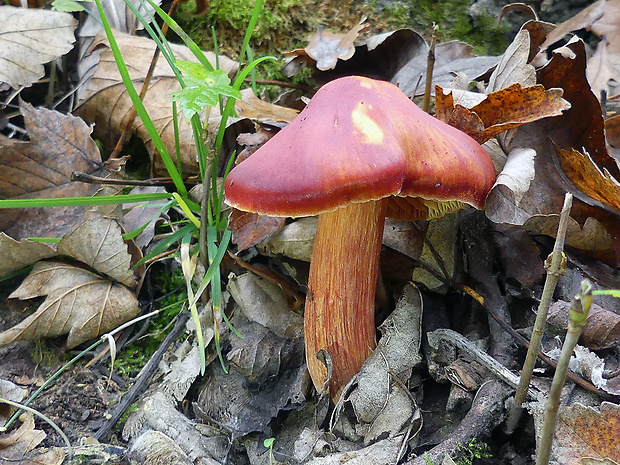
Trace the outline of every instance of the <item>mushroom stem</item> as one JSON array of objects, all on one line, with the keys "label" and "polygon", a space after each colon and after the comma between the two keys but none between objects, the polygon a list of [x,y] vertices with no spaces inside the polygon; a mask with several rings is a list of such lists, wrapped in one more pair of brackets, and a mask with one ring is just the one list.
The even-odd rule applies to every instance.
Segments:
[{"label": "mushroom stem", "polygon": [[378,272],[379,260],[387,204],[385,200],[354,203],[320,215],[310,268],[305,314],[305,339],[307,364],[315,387],[320,391],[328,371],[315,355],[323,347],[330,356],[333,366],[333,372],[330,384],[330,393],[333,400],[337,400],[343,387],[359,370],[376,345],[374,313],[374,303]]}]

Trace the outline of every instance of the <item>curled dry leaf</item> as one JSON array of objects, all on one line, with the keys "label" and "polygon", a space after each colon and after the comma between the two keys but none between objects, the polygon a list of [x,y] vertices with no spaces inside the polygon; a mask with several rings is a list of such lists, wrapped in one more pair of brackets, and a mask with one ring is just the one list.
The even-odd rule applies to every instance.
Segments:
[{"label": "curled dry leaf", "polygon": [[334,33],[322,30],[322,29],[311,38],[308,45],[303,49],[298,49],[284,53],[288,58],[289,63],[293,61],[310,63],[314,62],[316,68],[323,71],[335,68],[339,60],[348,60],[355,54],[355,47],[354,43],[360,33],[369,27],[365,22],[367,18],[363,18],[346,33]]},{"label": "curled dry leaf", "polygon": [[30,465],[34,464],[61,465],[65,457],[65,453],[62,448],[55,447],[42,452],[39,452],[36,448],[47,436],[43,430],[36,429],[34,419],[32,413],[26,413],[25,420],[17,430],[10,433],[0,435],[0,456],[4,463],[10,463],[13,465]]},{"label": "curled dry leaf", "polygon": [[388,435],[392,438],[411,422],[418,421],[420,413],[409,394],[400,389],[411,376],[412,368],[422,360],[419,352],[421,341],[422,298],[418,288],[410,284],[403,291],[395,310],[380,327],[382,336],[376,348],[364,364],[349,386],[349,390],[344,390],[341,402],[350,402],[364,435],[366,444]]},{"label": "curled dry leaf", "polygon": [[518,82],[507,87],[490,93],[481,101],[469,109],[465,108],[461,105],[454,105],[452,95],[446,95],[439,86],[436,91],[437,103],[441,117],[445,122],[466,132],[481,144],[504,131],[546,118],[561,115],[564,110],[570,109],[570,104],[562,98],[562,89],[557,88],[547,89],[540,85],[525,87]]},{"label": "curled dry leaf", "polygon": [[56,255],[56,251],[49,245],[42,243],[25,240],[17,241],[3,233],[0,233],[0,250],[2,254],[2,259],[0,262],[0,277],[5,276],[15,271],[19,270],[40,260]]},{"label": "curled dry leaf", "polygon": [[316,67],[323,71],[334,68],[339,60],[347,60],[352,57],[355,52],[355,47],[354,42],[360,33],[370,26],[365,24],[366,18],[363,18],[345,34],[335,34],[321,30],[311,39],[307,47],[304,49],[309,56],[316,61]]},{"label": "curled dry leaf", "polygon": [[114,219],[101,217],[86,220],[87,221],[62,238],[57,249],[59,254],[70,256],[89,266],[99,272],[131,288],[135,286],[134,273],[131,267],[131,257],[127,251],[127,246],[123,240],[120,226]]},{"label": "curled dry leaf", "polygon": [[9,297],[24,300],[46,295],[45,300],[34,313],[17,325],[0,334],[0,345],[5,345],[14,341],[54,337],[68,334],[67,347],[71,348],[111,330],[134,317],[140,312],[137,300],[131,291],[119,284],[111,282],[90,271],[63,262],[38,262],[18,289],[12,293]]},{"label": "curled dry leaf", "polygon": [[271,217],[254,213],[246,212],[233,208],[230,218],[229,227],[232,232],[232,240],[238,247],[239,252],[245,250],[257,244],[270,237],[283,227],[286,219],[279,217]]},{"label": "curled dry leaf", "polygon": [[[21,109],[30,141],[24,142],[6,138],[0,135],[0,197],[7,199],[36,198],[89,197],[102,192],[99,185],[71,182],[71,174],[76,171],[104,177],[111,175],[102,165],[98,148],[90,136],[91,130],[87,124],[79,118],[43,108],[37,109],[26,103],[21,103]],[[47,207],[45,208],[14,209],[4,210],[0,216],[0,230],[18,240],[30,237],[60,237],[82,222],[86,211],[86,207]]]},{"label": "curled dry leaf", "polygon": [[75,38],[73,33],[78,23],[69,13],[38,9],[18,8],[4,5],[0,7],[0,82],[5,82],[16,89],[22,86],[28,87],[44,76],[45,72],[43,64],[47,63],[63,55],[72,49]]}]

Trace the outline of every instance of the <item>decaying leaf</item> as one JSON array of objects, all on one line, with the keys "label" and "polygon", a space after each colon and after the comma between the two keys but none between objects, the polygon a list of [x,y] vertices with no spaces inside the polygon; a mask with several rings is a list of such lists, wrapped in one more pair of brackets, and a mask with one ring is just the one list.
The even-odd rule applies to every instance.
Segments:
[{"label": "decaying leaf", "polygon": [[570,107],[569,103],[562,98],[562,89],[557,88],[547,89],[540,85],[532,85],[524,88],[519,82],[493,92],[469,110],[460,105],[454,106],[451,98],[445,96],[441,88],[436,89],[436,93],[443,117],[447,123],[460,129],[467,133],[481,144],[504,131],[516,128],[525,124],[561,114]]},{"label": "decaying leaf", "polygon": [[0,346],[18,340],[48,338],[68,334],[67,347],[71,348],[113,329],[137,315],[140,309],[134,294],[122,285],[113,283],[90,271],[66,263],[49,261],[37,263],[18,289],[11,294],[9,298],[17,298],[21,300],[30,299],[41,296],[47,297],[34,313],[17,325],[0,334]]},{"label": "decaying leaf", "polygon": [[73,32],[79,22],[68,13],[37,9],[20,8],[4,5],[0,7],[0,82],[5,82],[16,89],[20,86],[30,86],[44,76],[45,71],[43,65],[63,55],[71,50],[75,41]]},{"label": "decaying leaf", "polygon": [[422,360],[419,352],[421,341],[422,296],[415,285],[408,285],[404,290],[395,310],[381,326],[382,336],[376,348],[349,385],[343,391],[339,407],[350,401],[359,423],[359,432],[364,434],[364,443],[368,444],[386,436],[392,437],[412,423],[420,421],[420,413],[409,394],[400,389],[409,377],[414,366]]},{"label": "decaying leaf", "polygon": [[[5,379],[0,379],[0,398],[19,403],[25,399],[28,393],[28,391]],[[11,416],[17,409],[16,407],[5,403],[0,403],[0,427],[3,427]]]},{"label": "decaying leaf", "polygon": [[39,463],[49,465],[61,465],[65,457],[65,452],[60,448],[53,448],[46,451],[35,450],[40,443],[46,438],[46,434],[43,430],[35,429],[35,423],[32,413],[27,413],[26,419],[18,429],[12,433],[0,435],[0,459],[5,462],[17,465],[30,465]]},{"label": "decaying leaf", "polygon": [[233,234],[233,242],[238,245],[238,250],[242,251],[247,249],[270,237],[283,227],[286,219],[279,217],[271,217],[254,213],[233,209],[230,217],[229,226]]},{"label": "decaying leaf", "polygon": [[[7,199],[34,198],[89,197],[101,192],[100,186],[70,181],[72,173],[77,171],[105,178],[111,174],[102,166],[99,151],[95,143],[90,137],[91,129],[79,118],[46,109],[36,109],[26,103],[22,103],[21,108],[30,141],[24,142],[6,138],[0,134],[0,197]],[[86,211],[86,207],[47,207],[43,208],[15,209],[3,210],[0,216],[0,230],[17,240],[32,237],[60,237],[82,222]]]}]

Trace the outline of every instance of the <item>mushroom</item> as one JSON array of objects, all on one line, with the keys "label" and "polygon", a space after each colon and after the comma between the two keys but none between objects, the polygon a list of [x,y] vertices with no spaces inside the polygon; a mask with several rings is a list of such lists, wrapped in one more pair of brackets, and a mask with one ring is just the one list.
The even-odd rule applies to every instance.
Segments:
[{"label": "mushroom", "polygon": [[375,347],[374,301],[385,217],[410,220],[430,219],[469,205],[481,208],[495,179],[493,163],[485,150],[469,136],[422,111],[392,84],[363,77],[349,76],[332,81],[321,88],[297,117],[247,159],[236,166],[225,180],[226,203],[241,210],[272,216],[296,217],[318,215],[318,226],[312,255],[305,308],[304,329],[307,365],[315,387],[322,388],[327,375],[326,367],[315,357],[320,349],[326,349],[334,366],[329,389],[332,399],[337,400],[343,387],[357,372]]}]

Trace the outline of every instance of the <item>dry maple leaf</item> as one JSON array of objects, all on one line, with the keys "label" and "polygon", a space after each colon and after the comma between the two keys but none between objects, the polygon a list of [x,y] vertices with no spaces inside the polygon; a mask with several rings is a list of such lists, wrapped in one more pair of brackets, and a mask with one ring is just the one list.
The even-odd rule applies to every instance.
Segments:
[{"label": "dry maple leaf", "polygon": [[30,299],[41,296],[46,296],[45,300],[34,313],[18,324],[0,334],[0,346],[19,340],[57,337],[68,333],[67,348],[72,348],[84,342],[95,338],[119,326],[137,315],[140,311],[137,300],[132,292],[124,286],[112,282],[93,272],[66,263],[49,261],[36,263],[31,272],[18,289],[11,294],[9,298],[17,298],[21,300]]}]

